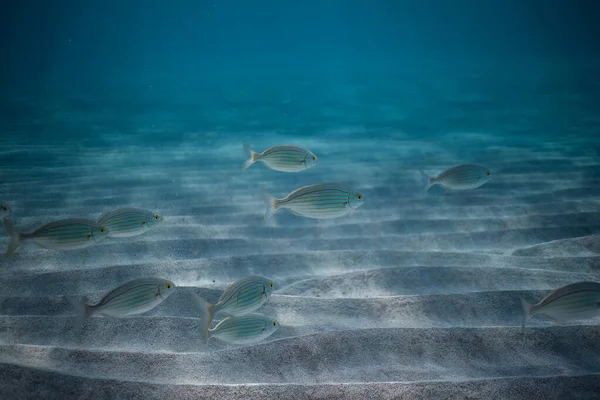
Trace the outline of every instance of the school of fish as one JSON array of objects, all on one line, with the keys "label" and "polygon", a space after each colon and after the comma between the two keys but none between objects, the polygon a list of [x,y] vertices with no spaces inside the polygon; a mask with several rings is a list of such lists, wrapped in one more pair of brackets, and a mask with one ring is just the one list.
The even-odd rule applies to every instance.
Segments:
[{"label": "school of fish", "polygon": [[[130,238],[151,231],[163,221],[163,217],[152,210],[134,207],[123,207],[108,211],[95,220],[76,217],[47,222],[28,230],[18,229],[12,218],[14,212],[8,204],[0,203],[0,218],[9,236],[6,257],[12,256],[22,244],[32,242],[49,250],[76,250],[99,244],[107,238]],[[199,334],[209,343],[212,338],[231,344],[242,345],[257,343],[275,334],[281,325],[276,319],[256,312],[270,299],[276,289],[276,282],[266,277],[253,275],[236,280],[226,288],[216,303],[211,303],[197,293],[191,292],[191,300],[202,322]],[[83,299],[65,295],[75,314],[75,327],[80,328],[89,317],[124,318],[145,313],[162,304],[177,288],[176,283],[163,278],[143,276],[123,283],[107,292],[97,304],[90,305]],[[365,196],[345,183],[324,182],[298,188],[279,199],[263,189],[262,194],[266,203],[265,224],[280,209],[285,209],[297,216],[312,219],[334,219],[349,215],[365,204]],[[556,289],[536,304],[531,304],[522,297],[522,330],[534,315],[543,315],[559,322],[582,320],[600,316],[600,283],[584,281],[572,283]],[[297,173],[315,167],[318,162],[317,155],[305,148],[290,144],[273,146],[261,152],[255,152],[249,144],[244,143],[243,148],[248,157],[243,166],[243,171],[259,162],[271,170],[289,173]],[[419,170],[425,181],[425,193],[435,184],[452,191],[472,190],[480,187],[491,179],[493,173],[483,165],[465,164],[452,167],[434,176]],[[223,317],[212,327],[212,322],[219,317]]]}]

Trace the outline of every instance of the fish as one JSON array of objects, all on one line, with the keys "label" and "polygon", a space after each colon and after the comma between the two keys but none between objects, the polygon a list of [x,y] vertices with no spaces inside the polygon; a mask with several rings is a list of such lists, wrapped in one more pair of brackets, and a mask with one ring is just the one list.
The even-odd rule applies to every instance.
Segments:
[{"label": "fish", "polygon": [[265,339],[270,336],[278,330],[280,325],[277,320],[261,314],[249,314],[241,316],[236,316],[228,317],[219,322],[213,329],[209,329],[204,336],[207,338],[207,344],[213,337],[231,344],[253,344]]},{"label": "fish", "polygon": [[192,292],[195,301],[201,312],[201,315],[205,325],[203,330],[205,335],[208,330],[212,321],[215,316],[222,313],[228,316],[238,316],[251,313],[261,307],[270,297],[275,283],[271,280],[260,276],[251,276],[239,280],[229,285],[219,299],[216,304],[211,304],[197,294]]},{"label": "fish", "polygon": [[344,185],[333,183],[322,183],[307,186],[297,189],[282,199],[275,198],[263,189],[263,195],[267,206],[265,214],[265,222],[269,220],[279,208],[285,208],[296,215],[316,219],[328,219],[337,218],[348,214],[359,207],[363,205],[365,200],[363,195]]},{"label": "fish", "polygon": [[[12,209],[11,208],[8,204],[4,203],[0,203],[0,221],[7,217],[12,213]],[[0,222],[0,226],[2,223],[3,222]]]},{"label": "fish", "polygon": [[244,149],[249,158],[243,165],[244,170],[248,168],[255,163],[260,161],[269,168],[277,171],[286,172],[299,172],[315,166],[318,162],[317,156],[307,149],[294,145],[280,145],[271,147],[260,153],[254,151],[248,143],[244,143]]},{"label": "fish", "polygon": [[96,243],[105,237],[108,232],[107,228],[98,224],[92,220],[77,218],[72,218],[64,219],[44,224],[29,232],[22,232],[17,229],[11,220],[4,218],[5,227],[11,238],[7,250],[7,256],[11,256],[20,246],[22,243],[32,241],[45,248],[56,250],[72,250],[86,248]]},{"label": "fish", "polygon": [[158,214],[146,209],[130,207],[123,207],[107,212],[98,219],[97,223],[107,228],[108,232],[107,237],[117,238],[130,237],[140,235],[148,231],[161,221],[162,217]]},{"label": "fish", "polygon": [[96,305],[89,305],[84,302],[69,296],[66,298],[77,312],[78,317],[77,326],[82,325],[85,320],[93,315],[99,315],[116,318],[121,318],[144,313],[154,308],[164,301],[172,294],[176,287],[174,283],[165,279],[153,277],[144,277],[132,280],[125,283],[106,294]]},{"label": "fish", "polygon": [[433,186],[438,184],[448,189],[455,190],[466,190],[478,188],[490,180],[492,175],[489,169],[482,166],[471,164],[466,165],[462,165],[451,168],[443,172],[437,176],[431,176],[420,170],[421,174],[426,178],[427,182],[425,188],[425,193]]},{"label": "fish", "polygon": [[557,289],[547,296],[537,304],[531,304],[521,297],[521,303],[523,310],[522,330],[524,330],[527,322],[536,314],[540,314],[545,315],[555,320],[560,321],[578,320],[591,318],[600,315],[600,283],[589,281],[585,281],[567,285]]}]

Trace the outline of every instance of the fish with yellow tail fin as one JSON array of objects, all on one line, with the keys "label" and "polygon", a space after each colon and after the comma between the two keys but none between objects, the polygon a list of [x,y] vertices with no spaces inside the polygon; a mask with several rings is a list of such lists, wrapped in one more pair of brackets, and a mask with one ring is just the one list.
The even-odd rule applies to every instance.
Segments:
[{"label": "fish with yellow tail fin", "polygon": [[102,226],[108,228],[108,237],[116,237],[120,238],[129,237],[140,235],[150,230],[163,219],[160,215],[150,210],[132,207],[124,207],[109,211],[98,219],[97,223]]},{"label": "fish with yellow tail fin", "polygon": [[11,238],[7,250],[7,256],[11,256],[20,246],[22,243],[32,241],[45,248],[56,250],[72,250],[85,248],[93,245],[104,238],[108,234],[108,229],[90,220],[78,218],[72,218],[64,219],[44,224],[29,232],[23,232],[19,231],[11,220],[5,218],[4,223],[5,227]]},{"label": "fish with yellow tail fin", "polygon": [[271,147],[260,153],[254,151],[248,143],[244,143],[244,149],[249,158],[243,165],[244,170],[248,168],[256,162],[261,162],[266,166],[271,169],[282,172],[299,172],[313,167],[317,164],[318,160],[317,156],[307,149],[294,145],[280,145]]},{"label": "fish with yellow tail fin", "polygon": [[156,307],[172,294],[176,287],[174,283],[166,279],[151,277],[144,277],[135,279],[125,283],[111,291],[102,298],[98,304],[94,305],[90,305],[67,296],[67,299],[77,311],[78,317],[77,327],[82,325],[85,320],[93,315],[99,315],[116,318],[121,318],[133,315],[144,313]]},{"label": "fish with yellow tail fin", "polygon": [[323,183],[306,186],[298,189],[292,192],[284,198],[280,199],[273,197],[263,189],[263,195],[267,206],[265,214],[265,222],[269,220],[279,208],[285,208],[296,215],[316,219],[329,219],[341,217],[352,212],[364,204],[364,196],[351,188],[341,184],[333,183]]},{"label": "fish with yellow tail fin", "polygon": [[441,173],[437,176],[431,176],[420,170],[421,173],[426,180],[425,191],[426,193],[433,185],[440,185],[448,189],[455,190],[466,190],[478,188],[491,179],[492,174],[488,169],[482,166],[468,164],[470,165],[460,165],[449,169]]},{"label": "fish with yellow tail fin", "polygon": [[521,303],[523,310],[522,330],[524,330],[527,322],[536,314],[541,314],[558,321],[571,321],[592,318],[600,315],[600,283],[588,281],[584,281],[567,285],[557,289],[547,296],[537,304],[531,304],[521,298]]},{"label": "fish with yellow tail fin", "polygon": [[218,323],[213,329],[209,329],[204,335],[207,339],[207,345],[211,338],[215,338],[231,344],[241,344],[239,345],[253,344],[263,340],[275,333],[279,329],[280,325],[277,320],[260,314],[246,314],[248,315],[227,317]]}]

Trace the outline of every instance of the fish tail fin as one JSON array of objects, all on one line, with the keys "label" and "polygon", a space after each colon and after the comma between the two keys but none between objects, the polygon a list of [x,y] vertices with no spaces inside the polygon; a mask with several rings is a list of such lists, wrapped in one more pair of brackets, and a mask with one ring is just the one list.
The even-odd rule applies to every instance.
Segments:
[{"label": "fish tail fin", "polygon": [[265,217],[264,215],[265,222],[272,218],[272,217],[279,207],[278,204],[278,199],[273,196],[266,191],[265,189],[261,189],[266,206]]},{"label": "fish tail fin", "polygon": [[17,250],[21,243],[21,233],[16,227],[12,221],[6,218],[5,217],[4,222],[5,227],[11,238],[7,249],[7,257],[9,257]]},{"label": "fish tail fin", "polygon": [[249,158],[243,165],[244,170],[248,168],[257,161],[260,155],[259,153],[255,152],[247,142],[244,142],[243,145],[245,151]]},{"label": "fish tail fin", "polygon": [[70,296],[67,296],[66,299],[71,305],[77,314],[75,326],[76,329],[79,329],[92,314],[93,310],[91,306],[82,301]]},{"label": "fish tail fin", "polygon": [[210,303],[195,293],[192,294],[193,299],[200,313],[200,316],[203,322],[202,332],[202,336],[208,339],[209,337],[209,329],[212,321],[214,317],[214,306],[216,305]]},{"label": "fish tail fin", "polygon": [[424,177],[426,182],[425,185],[424,192],[428,192],[431,187],[435,184],[435,178],[431,176],[426,173],[421,169],[419,169],[420,172],[423,177],[423,179]]},{"label": "fish tail fin", "polygon": [[531,318],[532,305],[525,300],[524,298],[520,298],[521,303],[523,311],[522,325],[522,329],[524,332],[526,324]]}]

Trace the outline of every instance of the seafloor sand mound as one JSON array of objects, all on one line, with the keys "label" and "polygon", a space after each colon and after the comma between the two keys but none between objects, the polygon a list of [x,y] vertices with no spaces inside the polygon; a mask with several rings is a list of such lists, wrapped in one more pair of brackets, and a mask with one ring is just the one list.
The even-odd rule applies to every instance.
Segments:
[{"label": "seafloor sand mound", "polygon": [[567,257],[596,256],[600,255],[600,235],[592,235],[589,236],[553,241],[546,243],[535,245],[520,249],[515,250],[512,255],[516,256],[541,257]]}]

